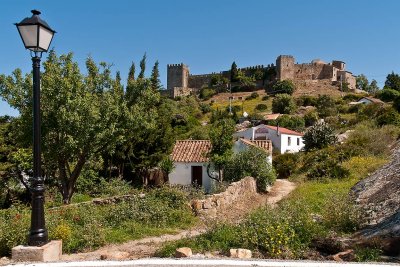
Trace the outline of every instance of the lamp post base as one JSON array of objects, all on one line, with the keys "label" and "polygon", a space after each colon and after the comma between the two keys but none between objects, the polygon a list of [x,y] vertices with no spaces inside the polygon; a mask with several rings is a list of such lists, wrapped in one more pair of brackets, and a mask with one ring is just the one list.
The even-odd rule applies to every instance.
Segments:
[{"label": "lamp post base", "polygon": [[12,248],[12,260],[19,262],[45,262],[58,261],[61,259],[62,251],[62,240],[53,240],[40,247],[36,246],[24,246],[20,245]]}]

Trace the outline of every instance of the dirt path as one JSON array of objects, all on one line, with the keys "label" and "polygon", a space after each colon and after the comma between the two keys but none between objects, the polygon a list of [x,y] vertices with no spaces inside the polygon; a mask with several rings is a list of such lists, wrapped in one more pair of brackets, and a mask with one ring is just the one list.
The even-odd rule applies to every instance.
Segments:
[{"label": "dirt path", "polygon": [[[155,252],[159,249],[164,242],[178,240],[187,237],[195,237],[205,232],[209,223],[205,222],[204,226],[198,226],[194,229],[182,231],[176,234],[168,235],[164,235],[156,237],[150,237],[138,240],[130,241],[122,244],[108,245],[92,252],[63,255],[61,261],[83,261],[104,259],[111,260],[123,260],[143,258],[153,256]],[[285,197],[296,188],[295,184],[287,180],[277,180],[268,194],[256,194],[244,200],[241,200],[240,203],[233,203],[231,207],[218,216],[219,220],[217,221],[226,221],[234,223],[239,221],[250,212],[255,209],[266,204],[274,206],[278,202]]]}]

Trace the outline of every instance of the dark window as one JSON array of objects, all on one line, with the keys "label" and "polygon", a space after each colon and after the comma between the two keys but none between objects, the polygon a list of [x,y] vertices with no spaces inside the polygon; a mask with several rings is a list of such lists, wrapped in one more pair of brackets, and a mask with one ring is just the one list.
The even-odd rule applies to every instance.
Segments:
[{"label": "dark window", "polygon": [[291,137],[288,137],[288,146],[292,145],[291,144]]},{"label": "dark window", "polygon": [[300,138],[297,138],[297,146],[301,145],[300,144]]}]

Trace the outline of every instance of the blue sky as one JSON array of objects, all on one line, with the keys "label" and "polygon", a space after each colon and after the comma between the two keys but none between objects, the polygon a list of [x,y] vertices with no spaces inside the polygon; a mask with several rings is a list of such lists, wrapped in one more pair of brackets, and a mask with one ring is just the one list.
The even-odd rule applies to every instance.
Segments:
[{"label": "blue sky", "polygon": [[[149,74],[155,60],[159,59],[162,84],[166,85],[166,65],[170,63],[185,63],[189,65],[191,73],[198,74],[213,72],[228,69],[234,60],[240,67],[273,63],[279,54],[292,54],[298,62],[309,62],[316,57],[328,62],[334,59],[342,60],[347,63],[347,69],[357,75],[363,73],[370,79],[376,79],[381,87],[384,83],[386,75],[392,71],[400,73],[400,1],[392,0],[381,1],[341,0],[332,1],[322,0],[297,1],[293,0],[270,1],[266,0],[152,0],[141,1],[127,0],[65,1],[43,0],[0,0],[0,48],[2,52],[0,62],[0,73],[9,74],[16,68],[20,68],[25,72],[29,72],[31,68],[30,56],[23,46],[14,24],[31,15],[30,9],[39,9],[42,13],[41,17],[49,23],[57,32],[52,44],[58,53],[73,52],[83,70],[85,57],[91,55],[97,62],[102,61],[113,63],[113,71],[120,71],[125,81],[131,61],[138,63],[144,53],[148,55],[147,68]],[[5,102],[0,102],[0,115],[6,114],[17,115]]]}]

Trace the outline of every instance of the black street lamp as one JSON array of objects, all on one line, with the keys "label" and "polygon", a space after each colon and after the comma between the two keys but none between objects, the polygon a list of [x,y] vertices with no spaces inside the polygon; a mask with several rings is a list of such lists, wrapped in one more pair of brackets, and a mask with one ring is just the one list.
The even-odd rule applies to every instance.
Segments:
[{"label": "black street lamp", "polygon": [[49,25],[38,16],[42,13],[36,10],[32,10],[32,17],[23,19],[20,23],[16,23],[17,28],[24,44],[25,48],[31,51],[33,66],[33,177],[30,190],[32,195],[31,225],[28,243],[31,246],[40,246],[46,244],[48,241],[48,234],[45,226],[44,207],[44,190],[45,192],[44,181],[41,171],[41,133],[40,129],[41,125],[40,120],[40,61],[43,52],[47,52],[54,35],[55,31],[51,29]]}]

